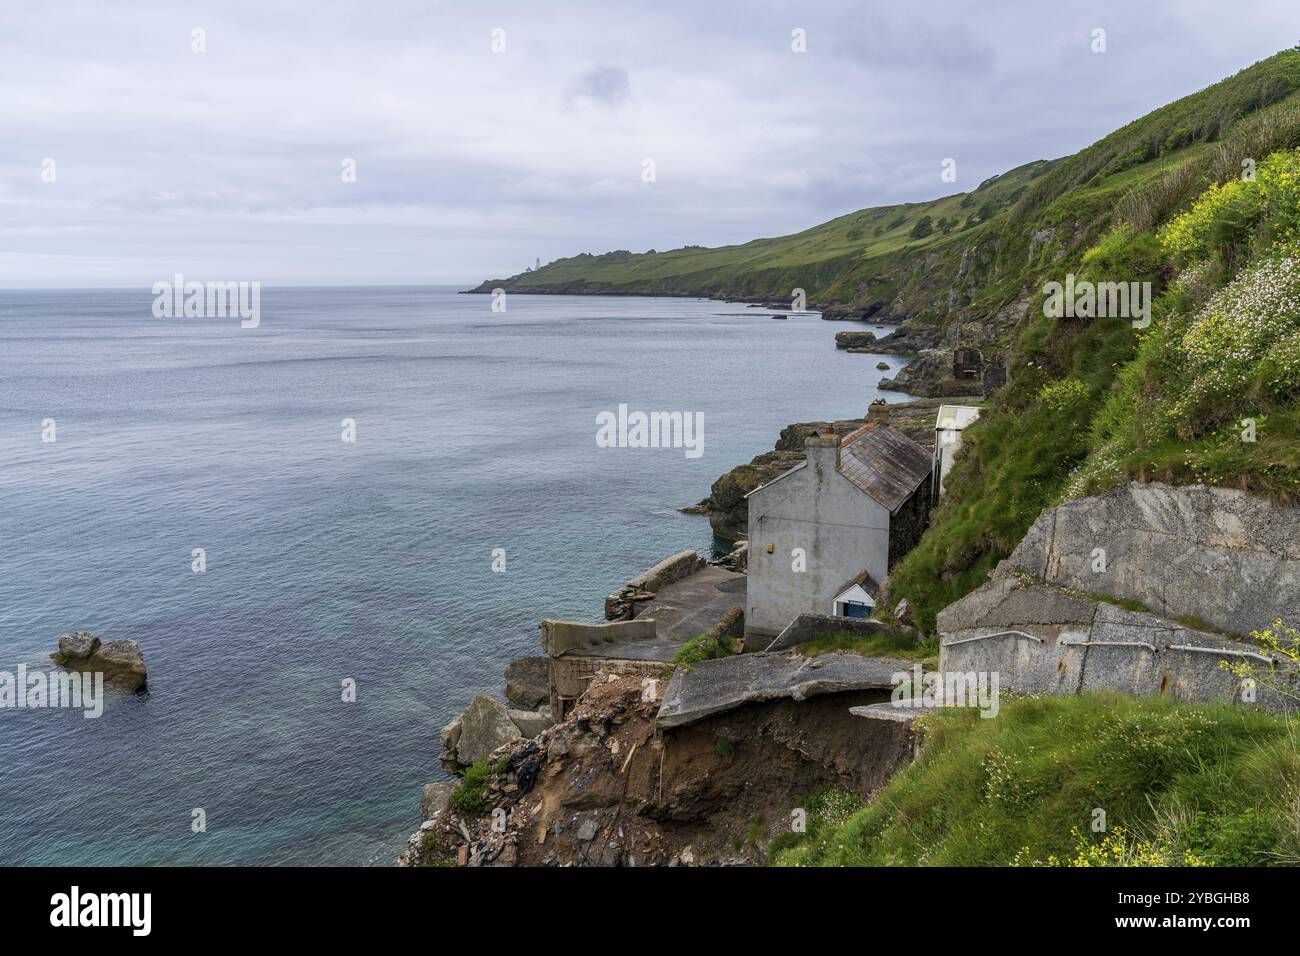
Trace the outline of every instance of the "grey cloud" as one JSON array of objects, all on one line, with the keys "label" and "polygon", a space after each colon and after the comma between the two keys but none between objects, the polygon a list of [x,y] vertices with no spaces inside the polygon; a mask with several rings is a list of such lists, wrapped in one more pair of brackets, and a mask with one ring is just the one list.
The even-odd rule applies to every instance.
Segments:
[{"label": "grey cloud", "polygon": [[[475,282],[575,252],[733,242],[793,232],[864,206],[922,200],[954,190],[938,178],[942,158],[959,160],[958,190],[1029,160],[1066,155],[1149,110],[1274,53],[1300,32],[1300,6],[1289,0],[1245,0],[1227,18],[1212,0],[1096,0],[900,3],[663,0],[651,6],[568,0],[542,5],[394,1],[381,7],[286,0],[271,10],[255,0],[232,0],[200,13],[160,0],[117,5],[73,0],[57,5],[5,4],[0,16],[0,286],[137,284],[176,271],[247,275],[270,282]],[[1088,50],[1089,30],[1107,28],[1109,52],[1099,57]],[[191,53],[190,30],[207,29],[208,53]],[[40,162],[57,159],[58,182],[41,183]],[[491,29],[508,32],[508,52],[491,52]],[[656,160],[657,183],[640,182],[642,158]],[[807,53],[789,48],[793,28],[807,30]],[[357,161],[356,183],[339,179],[344,158]]]},{"label": "grey cloud", "polygon": [[565,88],[564,99],[566,105],[571,106],[587,101],[611,108],[616,108],[627,102],[631,95],[631,90],[629,74],[626,68],[614,66],[598,66],[585,71],[571,81]]}]

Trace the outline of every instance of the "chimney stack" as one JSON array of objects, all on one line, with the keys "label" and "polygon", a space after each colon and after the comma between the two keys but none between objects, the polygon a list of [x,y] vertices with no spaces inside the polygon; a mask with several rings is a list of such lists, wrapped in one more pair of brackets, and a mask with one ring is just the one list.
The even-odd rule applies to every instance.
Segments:
[{"label": "chimney stack", "polygon": [[840,436],[832,432],[821,434],[815,433],[807,438],[805,442],[807,460],[820,474],[838,468],[840,460]]}]

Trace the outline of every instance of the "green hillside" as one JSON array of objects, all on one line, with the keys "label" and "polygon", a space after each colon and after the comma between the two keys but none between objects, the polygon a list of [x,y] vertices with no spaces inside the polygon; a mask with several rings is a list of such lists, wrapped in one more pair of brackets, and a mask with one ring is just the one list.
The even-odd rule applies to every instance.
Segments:
[{"label": "green hillside", "polygon": [[[977,297],[989,302],[1030,290],[1034,307],[1042,305],[1041,282],[1071,273],[1093,281],[1150,281],[1154,300],[1149,328],[1135,329],[1129,321],[1050,318],[1032,307],[1007,336],[1009,383],[995,395],[992,408],[967,434],[943,500],[919,546],[892,572],[892,595],[910,597],[922,627],[931,628],[938,610],[981,584],[998,560],[1008,555],[1042,509],[1071,496],[1096,493],[1123,481],[1201,482],[1238,488],[1287,502],[1300,498],[1300,151],[1300,53],[1292,49],[1146,117],[1057,165],[1023,197],[1002,226],[998,259]],[[1062,221],[1081,240],[1050,255],[1032,254],[1031,237]]]},{"label": "green hillside", "polygon": [[[1210,175],[1219,179],[1232,172],[1221,148],[1231,136],[1244,147],[1269,141],[1274,120],[1261,117],[1300,90],[1300,54],[1290,49],[1133,122],[1071,157],[1027,164],[981,184],[976,190],[926,202],[864,209],[792,235],[715,248],[689,247],[664,252],[581,254],[509,278],[486,280],[476,291],[500,287],[517,292],[682,294],[785,301],[795,287],[806,289],[810,303],[848,313],[893,299],[895,315],[942,325],[965,310],[994,310],[1022,292],[1037,268],[1087,246],[1118,214],[1148,228],[1196,193]],[[1044,230],[1068,225],[1071,235],[1042,240]]]},{"label": "green hillside", "polygon": [[847,288],[849,277],[885,276],[905,258],[921,250],[962,246],[1023,197],[1032,183],[1052,168],[1053,163],[1038,161],[990,179],[970,193],[960,193],[927,202],[868,208],[842,216],[794,235],[756,240],[741,245],[712,248],[693,246],[664,252],[587,254],[558,260],[535,270],[506,279],[485,281],[478,291],[499,287],[526,293],[622,293],[715,295],[731,297],[787,299],[795,287],[804,287],[813,303],[833,302]]}]

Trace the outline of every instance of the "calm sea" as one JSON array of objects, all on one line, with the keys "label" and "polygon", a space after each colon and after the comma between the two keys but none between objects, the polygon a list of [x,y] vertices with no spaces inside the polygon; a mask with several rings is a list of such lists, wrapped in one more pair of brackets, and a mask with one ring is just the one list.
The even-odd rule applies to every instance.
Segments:
[{"label": "calm sea", "polygon": [[[490,297],[410,287],[263,290],[261,326],[244,330],[235,319],[153,319],[149,290],[0,292],[0,670],[45,666],[59,634],[72,628],[140,642],[150,670],[147,694],[110,696],[98,721],[67,711],[0,709],[0,864],[388,864],[416,825],[419,787],[438,778],[439,729],[480,690],[499,688],[508,659],[538,653],[536,623],[545,616],[597,620],[605,594],[669,552],[713,546],[707,520],[675,511],[705,496],[718,474],[772,446],[780,428],[791,421],[862,415],[877,392],[876,358],[834,350],[835,324],[810,315],[775,321],[755,309],[703,300],[511,296],[505,314],[490,311]],[[634,410],[703,412],[705,450],[598,448],[595,416],[622,403]],[[492,573],[493,549],[505,549],[506,571]],[[342,701],[346,679],[356,681],[357,702]],[[343,442],[344,418],[355,421],[355,442]],[[191,570],[197,548],[206,553],[206,572]],[[54,419],[54,443],[41,441],[45,419]],[[196,809],[206,817],[206,833],[191,832]]]}]

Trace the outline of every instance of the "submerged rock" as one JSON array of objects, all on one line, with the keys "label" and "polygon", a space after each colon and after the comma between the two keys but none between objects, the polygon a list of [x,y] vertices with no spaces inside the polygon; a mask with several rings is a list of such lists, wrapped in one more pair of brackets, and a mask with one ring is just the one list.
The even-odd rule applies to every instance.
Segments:
[{"label": "submerged rock", "polygon": [[59,649],[49,656],[58,665],[75,671],[103,674],[104,683],[133,692],[143,689],[147,682],[147,670],[141,649],[134,640],[118,640],[101,643],[97,637],[85,631],[63,633],[59,639]]}]

